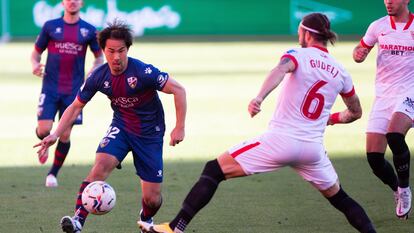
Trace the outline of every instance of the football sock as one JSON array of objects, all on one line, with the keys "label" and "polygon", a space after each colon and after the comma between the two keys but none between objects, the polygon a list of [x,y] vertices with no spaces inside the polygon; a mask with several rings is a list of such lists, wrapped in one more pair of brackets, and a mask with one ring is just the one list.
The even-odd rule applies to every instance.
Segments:
[{"label": "football sock", "polygon": [[143,198],[141,201],[142,205],[142,210],[143,210],[140,217],[142,221],[147,221],[151,219],[158,211],[160,208],[162,204],[162,197],[160,197],[160,203],[155,206],[146,204]]},{"label": "football sock", "polygon": [[389,186],[393,191],[397,191],[398,183],[397,177],[392,166],[384,157],[384,153],[374,152],[371,152],[367,153],[367,159],[372,170],[375,175],[385,184],[389,185]]},{"label": "football sock", "polygon": [[177,216],[170,222],[170,226],[175,232],[184,231],[186,227],[192,219],[197,213],[200,210],[211,200],[218,186],[221,181],[225,180],[225,177],[217,160],[213,160],[208,162],[207,162],[198,181],[192,188],[183,202],[182,207]]},{"label": "football sock", "polygon": [[361,206],[344,192],[342,188],[341,187],[339,191],[334,196],[327,198],[331,204],[345,215],[349,223],[357,230],[362,233],[376,233],[375,229],[372,223],[367,215]]},{"label": "football sock", "polygon": [[55,151],[54,161],[52,166],[48,174],[52,174],[56,177],[60,169],[61,168],[68,153],[70,148],[70,141],[66,142],[63,142],[59,140]]},{"label": "football sock", "polygon": [[409,186],[410,159],[410,152],[405,140],[405,136],[400,133],[387,133],[386,136],[388,144],[390,148],[393,153],[393,160],[394,164],[397,174],[399,182],[399,186],[402,188],[405,188]]},{"label": "football sock", "polygon": [[84,180],[80,186],[79,193],[78,191],[77,198],[75,208],[75,216],[79,218],[79,221],[81,224],[83,226],[87,217],[89,213],[83,206],[82,201],[82,193],[85,188],[90,182]]}]

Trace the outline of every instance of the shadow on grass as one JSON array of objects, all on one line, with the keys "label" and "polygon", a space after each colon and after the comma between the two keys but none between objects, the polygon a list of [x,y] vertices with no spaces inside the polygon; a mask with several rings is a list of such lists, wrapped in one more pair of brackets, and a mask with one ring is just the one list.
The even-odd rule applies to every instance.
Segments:
[{"label": "shadow on grass", "polygon": [[[215,196],[208,206],[202,210],[189,226],[188,232],[230,232],[339,232],[355,232],[342,214],[337,211],[316,191],[288,167],[278,172],[264,174],[223,182],[220,186]],[[2,190],[0,194],[0,232],[17,233],[34,232],[59,232],[59,220],[63,215],[73,215],[74,200],[80,183],[91,167],[73,165],[62,168],[59,178],[59,187],[54,189],[44,188],[44,180],[47,167],[24,167],[0,168]],[[414,232],[414,220],[400,221],[394,215],[393,193],[373,176],[364,158],[351,157],[332,159],[345,191],[362,205],[380,232]],[[117,195],[117,204],[112,212],[103,216],[90,216],[82,233],[95,232],[115,233],[120,232],[139,232],[135,224],[140,206],[140,192],[139,183],[132,164],[123,164],[124,168],[113,173],[107,181],[115,188]],[[166,161],[165,166],[165,178],[163,186],[164,203],[156,218],[157,222],[170,221],[180,207],[183,199],[198,177],[206,161]]]}]

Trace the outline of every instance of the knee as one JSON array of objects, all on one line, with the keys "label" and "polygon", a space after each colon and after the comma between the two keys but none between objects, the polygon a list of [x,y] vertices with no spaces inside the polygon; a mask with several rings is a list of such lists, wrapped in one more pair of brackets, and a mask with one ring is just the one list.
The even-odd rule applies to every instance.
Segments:
[{"label": "knee", "polygon": [[35,133],[36,131],[36,136],[41,140],[50,134],[50,131],[51,129],[41,127],[37,127]]},{"label": "knee", "polygon": [[385,161],[384,157],[384,153],[372,152],[368,153],[367,154],[367,159],[369,164],[373,170],[383,169]]},{"label": "knee", "polygon": [[201,175],[201,178],[206,178],[213,182],[217,184],[224,180],[225,178],[225,176],[217,160],[217,159],[209,161],[205,164],[205,166]]},{"label": "knee", "polygon": [[396,145],[398,146],[399,145],[405,140],[405,136],[403,135],[404,134],[393,132],[386,134],[387,141],[390,147]]}]

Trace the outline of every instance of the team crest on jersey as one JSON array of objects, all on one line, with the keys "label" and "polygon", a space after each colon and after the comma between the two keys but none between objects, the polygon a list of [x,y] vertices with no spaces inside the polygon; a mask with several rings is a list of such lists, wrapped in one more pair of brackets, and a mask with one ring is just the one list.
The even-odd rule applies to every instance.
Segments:
[{"label": "team crest on jersey", "polygon": [[129,86],[133,89],[136,87],[137,83],[137,78],[135,77],[129,77],[127,80]]},{"label": "team crest on jersey", "polygon": [[167,80],[167,75],[160,74],[157,79],[158,82],[160,86],[163,86]]},{"label": "team crest on jersey", "polygon": [[55,30],[56,35],[57,34],[62,33],[62,28],[61,27],[57,27]]},{"label": "team crest on jersey", "polygon": [[89,30],[85,28],[80,28],[80,32],[83,37],[85,37],[89,34]]},{"label": "team crest on jersey", "polygon": [[110,141],[110,139],[109,139],[105,137],[105,138],[102,139],[100,143],[100,147],[102,148],[108,145]]}]

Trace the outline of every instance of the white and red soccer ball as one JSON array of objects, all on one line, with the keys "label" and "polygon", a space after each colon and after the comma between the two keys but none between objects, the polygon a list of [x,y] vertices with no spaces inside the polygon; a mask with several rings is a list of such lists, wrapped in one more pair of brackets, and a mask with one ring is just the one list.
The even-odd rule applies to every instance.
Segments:
[{"label": "white and red soccer ball", "polygon": [[90,213],[97,215],[102,215],[107,213],[111,211],[115,205],[116,201],[116,195],[114,189],[107,183],[103,181],[94,181],[87,185],[84,190],[82,194],[82,203],[85,209]]}]

